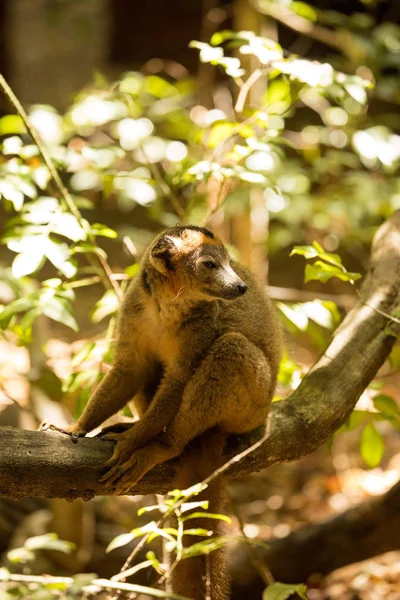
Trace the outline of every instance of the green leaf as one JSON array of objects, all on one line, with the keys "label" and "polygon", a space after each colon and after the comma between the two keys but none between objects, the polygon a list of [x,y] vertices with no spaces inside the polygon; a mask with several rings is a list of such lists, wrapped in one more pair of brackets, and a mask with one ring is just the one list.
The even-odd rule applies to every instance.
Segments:
[{"label": "green leaf", "polygon": [[46,255],[48,259],[65,277],[70,278],[76,274],[77,270],[76,266],[68,259],[70,255],[70,251],[68,245],[64,243],[58,243],[51,241],[53,240],[48,239],[46,245]]},{"label": "green leaf", "polygon": [[316,280],[324,283],[334,276],[344,281],[348,281],[352,284],[362,276],[358,273],[351,273],[346,270],[339,255],[325,252],[323,248],[314,240],[312,246],[296,246],[291,250],[290,257],[297,254],[303,256],[307,259],[318,258],[322,259],[310,265],[306,265],[304,281],[306,283],[311,280]]},{"label": "green leaf", "polygon": [[91,316],[92,321],[96,324],[108,316],[112,315],[116,313],[119,307],[119,300],[114,290],[107,290],[103,296],[96,304]]},{"label": "green leaf", "polygon": [[290,3],[290,9],[298,15],[310,21],[315,22],[317,21],[317,13],[313,7],[303,2],[298,1],[294,1]]},{"label": "green leaf", "polygon": [[222,48],[213,46],[202,42],[195,41],[191,41],[188,46],[200,50],[200,61],[206,63],[210,62],[212,64],[221,66],[225,69],[226,73],[232,77],[239,77],[244,74],[245,71],[241,68],[241,64],[239,59],[235,57],[226,57]]},{"label": "green leaf", "polygon": [[241,68],[241,64],[239,59],[235,57],[224,57],[215,62],[221,66],[226,70],[226,74],[234,78],[236,77],[240,77],[245,74],[245,70]]},{"label": "green leaf", "polygon": [[336,254],[330,253],[325,252],[323,248],[314,240],[312,246],[296,246],[291,250],[290,256],[297,254],[302,255],[307,259],[318,257],[324,261],[345,271],[340,256]]},{"label": "green leaf", "polygon": [[91,233],[97,236],[101,236],[113,239],[115,239],[118,235],[116,231],[102,224],[96,223],[95,223],[91,225],[90,233]]},{"label": "green leaf", "polygon": [[196,508],[208,509],[209,502],[207,501],[202,501],[198,502],[186,502],[182,504],[180,508],[180,512],[183,513]]},{"label": "green leaf", "polygon": [[89,388],[95,384],[98,374],[97,370],[87,370],[74,373],[65,379],[61,390],[65,393],[74,393],[82,387],[87,386]]},{"label": "green leaf", "polygon": [[316,323],[322,327],[328,329],[332,328],[334,324],[333,317],[331,312],[324,303],[319,300],[313,300],[315,301],[306,302],[302,304],[302,309],[304,313],[308,318]]},{"label": "green leaf", "polygon": [[146,506],[139,508],[136,515],[141,516],[147,512],[151,512],[155,510],[159,510],[161,512],[166,512],[169,508],[163,505],[162,506],[158,505],[149,505],[151,506]]},{"label": "green leaf", "polygon": [[218,47],[213,47],[206,43],[200,42],[194,40],[189,43],[189,48],[194,48],[200,50],[200,61],[205,63],[210,62],[221,59],[224,56],[223,49]]},{"label": "green leaf", "polygon": [[374,468],[379,464],[382,458],[384,450],[384,440],[371,421],[364,427],[361,437],[360,444],[360,452],[362,457],[369,468]]},{"label": "green leaf", "polygon": [[346,83],[348,84],[344,84],[344,89],[348,92],[350,96],[360,104],[363,105],[367,103],[367,94],[363,86],[352,83]]},{"label": "green leaf", "polygon": [[223,547],[226,542],[226,538],[221,536],[222,537],[216,537],[209,539],[204,540],[188,547],[183,549],[182,557],[185,559],[186,558],[208,554]]},{"label": "green leaf", "polygon": [[307,316],[301,309],[301,305],[291,305],[285,304],[281,302],[276,302],[276,306],[291,323],[301,331],[305,331],[308,326],[309,320]]},{"label": "green leaf", "polygon": [[283,114],[289,107],[291,103],[291,88],[289,83],[282,77],[271,82],[265,95],[265,101],[268,114]]},{"label": "green leaf", "polygon": [[34,301],[30,298],[20,298],[14,301],[13,301],[4,307],[0,307],[0,321],[6,320],[15,314],[26,311],[30,309],[34,306]]},{"label": "green leaf", "polygon": [[227,139],[231,136],[233,132],[235,127],[235,123],[225,122],[217,122],[212,128],[207,138],[207,144],[209,148],[216,148],[219,144]]},{"label": "green leaf", "polygon": [[183,522],[191,519],[200,518],[205,518],[226,521],[224,522],[231,523],[231,519],[227,516],[223,514],[212,513],[204,512],[195,512],[184,517],[180,517]]},{"label": "green leaf", "polygon": [[140,264],[136,263],[137,264],[128,265],[130,266],[126,267],[124,271],[126,275],[127,275],[132,278],[136,276],[140,269]]},{"label": "green leaf", "polygon": [[41,309],[44,315],[55,321],[62,323],[76,332],[79,330],[78,324],[72,314],[70,303],[65,299],[54,296],[47,299],[41,304]]},{"label": "green leaf", "polygon": [[24,123],[21,117],[18,115],[11,114],[13,115],[7,115],[1,118],[0,119],[0,135],[21,134],[26,133],[26,128]]},{"label": "green leaf", "polygon": [[375,408],[379,411],[384,415],[388,417],[400,417],[400,409],[398,405],[395,400],[391,397],[384,394],[381,394],[374,397],[373,401]]},{"label": "green leaf", "polygon": [[54,215],[51,222],[51,227],[53,232],[63,236],[75,242],[81,241],[86,239],[86,232],[82,226],[82,224],[73,214],[59,212]]},{"label": "green leaf", "polygon": [[19,278],[30,274],[37,271],[43,263],[44,255],[39,247],[36,252],[32,250],[17,255],[14,260],[12,264],[12,273],[14,277]]},{"label": "green leaf", "polygon": [[363,423],[370,414],[368,411],[360,410],[355,409],[350,415],[346,422],[342,427],[342,431],[349,431],[355,429]]},{"label": "green leaf", "polygon": [[117,548],[121,547],[130,543],[135,537],[135,535],[131,533],[126,533],[117,536],[110,542],[106,549],[107,554],[108,553]]},{"label": "green leaf", "polygon": [[50,533],[39,536],[32,537],[27,539],[24,546],[30,550],[46,549],[49,550],[56,550],[68,554],[75,548],[75,544],[71,542],[62,540],[59,539],[56,533]]},{"label": "green leaf", "polygon": [[8,552],[7,553],[7,559],[12,563],[25,563],[29,561],[34,560],[35,554],[31,551],[24,547],[16,548]]},{"label": "green leaf", "polygon": [[49,287],[55,289],[55,288],[59,288],[62,284],[62,280],[59,278],[50,278],[52,279],[45,280],[42,282],[44,287]]},{"label": "green leaf", "polygon": [[351,272],[343,271],[338,267],[317,260],[315,263],[306,265],[304,281],[306,283],[312,280],[316,280],[325,283],[333,277],[335,277],[347,282],[353,283],[357,280],[361,278],[361,274]]},{"label": "green leaf", "polygon": [[213,533],[208,530],[200,528],[195,528],[191,529],[185,529],[183,533],[183,535],[189,535],[200,536],[209,537]]},{"label": "green leaf", "polygon": [[290,257],[294,255],[299,255],[303,256],[307,259],[314,258],[318,256],[318,250],[313,246],[294,246],[291,251],[289,255]]},{"label": "green leaf", "polygon": [[301,372],[301,366],[287,357],[286,353],[285,353],[280,363],[278,377],[278,381],[284,386],[290,386],[292,380],[295,373]]},{"label": "green leaf", "polygon": [[252,183],[265,184],[267,181],[266,177],[260,173],[253,172],[249,171],[242,171],[237,174],[240,180]]},{"label": "green leaf", "polygon": [[303,600],[307,600],[307,594],[306,596],[307,587],[303,584],[286,584],[277,582],[265,588],[263,595],[262,600],[286,600],[295,594],[299,595]]},{"label": "green leaf", "polygon": [[70,365],[74,368],[78,366],[83,362],[87,360],[92,351],[96,348],[96,343],[91,341],[87,341],[73,357],[70,363]]},{"label": "green leaf", "polygon": [[229,39],[233,39],[237,37],[237,33],[230,30],[223,30],[217,32],[213,34],[211,38],[210,43],[214,46],[220,45],[220,44]]},{"label": "green leaf", "polygon": [[24,194],[14,186],[6,182],[0,182],[0,197],[2,196],[8,200],[12,203],[15,211],[20,211],[23,205],[24,201]]}]

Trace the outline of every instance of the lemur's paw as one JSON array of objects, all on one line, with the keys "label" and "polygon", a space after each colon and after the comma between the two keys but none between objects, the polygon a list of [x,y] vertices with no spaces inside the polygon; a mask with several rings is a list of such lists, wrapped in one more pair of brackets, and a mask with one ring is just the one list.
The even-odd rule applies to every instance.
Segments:
[{"label": "lemur's paw", "polygon": [[146,473],[148,469],[142,462],[138,456],[132,455],[128,460],[121,464],[119,461],[112,467],[108,470],[101,480],[107,488],[120,495],[128,494],[131,489],[137,484]]},{"label": "lemur's paw", "polygon": [[111,458],[105,464],[106,472],[100,480],[106,487],[115,494],[128,494],[129,492],[155,464],[148,454],[146,447],[140,449],[132,454],[125,445],[118,443]]},{"label": "lemur's paw", "polygon": [[72,442],[77,443],[79,437],[85,437],[86,433],[77,431],[74,431],[74,425],[70,426],[67,428],[61,428],[47,421],[43,421],[40,425],[38,429],[41,431],[48,431],[46,430],[56,431],[71,437]]}]

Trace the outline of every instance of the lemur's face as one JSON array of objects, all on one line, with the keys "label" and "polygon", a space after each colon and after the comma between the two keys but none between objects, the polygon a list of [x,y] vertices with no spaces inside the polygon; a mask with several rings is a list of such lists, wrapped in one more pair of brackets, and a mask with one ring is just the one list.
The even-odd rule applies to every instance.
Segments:
[{"label": "lemur's face", "polygon": [[247,285],[232,268],[230,255],[222,242],[211,233],[206,230],[182,227],[170,230],[161,236],[155,243],[151,251],[150,259],[154,267],[165,276],[167,280],[176,289],[179,285],[182,292],[182,299],[190,297],[197,299],[213,300],[217,299],[232,300],[238,298],[247,292]]}]

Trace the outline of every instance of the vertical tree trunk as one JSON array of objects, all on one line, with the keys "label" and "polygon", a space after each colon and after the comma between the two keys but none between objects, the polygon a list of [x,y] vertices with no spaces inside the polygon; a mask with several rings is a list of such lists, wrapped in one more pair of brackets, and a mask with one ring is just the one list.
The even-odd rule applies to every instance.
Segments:
[{"label": "vertical tree trunk", "polygon": [[62,110],[67,106],[71,95],[92,79],[94,70],[101,67],[106,57],[109,19],[107,0],[86,0],[82,2],[55,2],[51,0],[8,0],[6,7],[7,26],[6,35],[10,76],[10,83],[23,104],[40,103],[51,104]]}]

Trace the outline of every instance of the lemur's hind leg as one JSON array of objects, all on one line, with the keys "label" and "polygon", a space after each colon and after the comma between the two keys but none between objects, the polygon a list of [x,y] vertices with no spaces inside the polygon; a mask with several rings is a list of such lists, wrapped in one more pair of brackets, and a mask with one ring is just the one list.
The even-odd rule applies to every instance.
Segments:
[{"label": "lemur's hind leg", "polygon": [[268,364],[263,353],[240,334],[229,333],[219,338],[184,390],[180,407],[168,427],[151,442],[133,452],[129,442],[130,432],[124,433],[118,441],[113,456],[106,464],[109,470],[102,479],[112,489],[116,489],[121,495],[130,489],[151,469],[157,464],[178,456],[189,442],[207,430],[216,426],[225,433],[241,433],[254,429],[265,421],[268,415],[271,380]]}]

